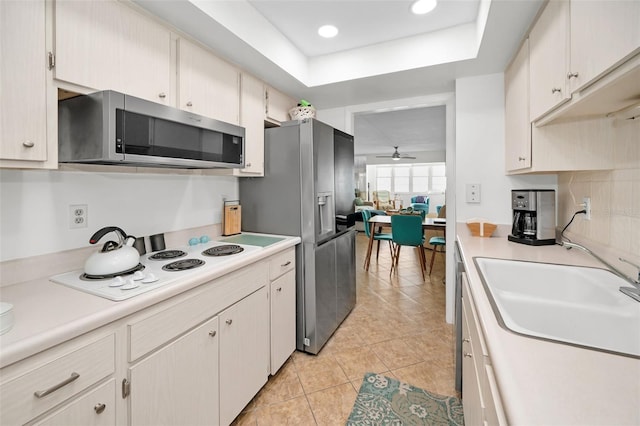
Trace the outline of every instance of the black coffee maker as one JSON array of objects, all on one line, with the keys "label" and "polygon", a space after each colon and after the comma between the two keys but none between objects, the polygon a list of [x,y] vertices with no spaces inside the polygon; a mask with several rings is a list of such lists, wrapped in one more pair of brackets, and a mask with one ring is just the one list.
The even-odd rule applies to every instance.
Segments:
[{"label": "black coffee maker", "polygon": [[555,190],[512,190],[512,206],[513,214],[512,231],[507,240],[519,243],[536,246],[555,244],[556,213],[555,208]]}]

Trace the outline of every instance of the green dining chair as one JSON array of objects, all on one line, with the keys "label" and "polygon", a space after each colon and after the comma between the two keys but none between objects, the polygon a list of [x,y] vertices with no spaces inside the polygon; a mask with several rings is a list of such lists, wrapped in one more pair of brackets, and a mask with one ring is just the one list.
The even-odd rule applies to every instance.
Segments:
[{"label": "green dining chair", "polygon": [[[432,253],[430,261],[429,275],[431,275],[435,258],[436,252],[438,247],[441,247],[441,252],[443,252],[446,246],[446,241],[445,237],[435,236],[429,239],[429,243],[432,247]],[[441,206],[437,206],[438,218],[446,218],[446,205]]]},{"label": "green dining chair", "polygon": [[444,237],[437,236],[433,236],[435,237],[430,238],[429,243],[432,247],[432,253],[430,261],[429,274],[430,275],[431,275],[435,258],[436,250],[437,252],[437,247],[441,247],[441,252],[443,252],[446,245],[446,241]]},{"label": "green dining chair", "polygon": [[[389,243],[389,247],[392,259],[393,259],[392,238],[392,234],[388,233],[374,233],[374,240],[378,240],[377,241],[376,262],[378,260],[380,248],[380,241],[386,241]],[[364,224],[365,235],[369,238],[371,237],[371,232],[369,222],[370,217],[371,219],[371,210],[361,210],[362,217]],[[365,259],[365,267],[369,260],[370,259]]]},{"label": "green dining chair", "polygon": [[394,246],[394,252],[392,260],[392,267],[391,272],[398,270],[398,264],[401,246],[412,246],[416,248],[420,263],[423,280],[425,279],[426,261],[423,245],[425,240],[422,226],[423,218],[419,215],[391,215],[392,235],[392,239]]}]

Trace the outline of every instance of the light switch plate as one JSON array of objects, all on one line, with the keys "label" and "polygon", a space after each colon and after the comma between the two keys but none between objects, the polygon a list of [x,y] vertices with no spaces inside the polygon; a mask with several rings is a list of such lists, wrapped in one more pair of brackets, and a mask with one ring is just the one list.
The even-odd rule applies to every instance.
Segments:
[{"label": "light switch plate", "polygon": [[466,184],[466,202],[469,203],[480,203],[480,184]]}]

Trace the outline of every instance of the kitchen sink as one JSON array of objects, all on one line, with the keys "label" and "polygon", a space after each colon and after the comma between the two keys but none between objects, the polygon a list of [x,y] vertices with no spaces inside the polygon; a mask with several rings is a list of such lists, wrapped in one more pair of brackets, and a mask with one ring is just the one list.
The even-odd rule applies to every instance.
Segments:
[{"label": "kitchen sink", "polygon": [[619,291],[620,286],[628,286],[627,282],[607,270],[595,268],[477,257],[474,260],[497,319],[503,327],[518,334],[640,358],[640,304]]}]

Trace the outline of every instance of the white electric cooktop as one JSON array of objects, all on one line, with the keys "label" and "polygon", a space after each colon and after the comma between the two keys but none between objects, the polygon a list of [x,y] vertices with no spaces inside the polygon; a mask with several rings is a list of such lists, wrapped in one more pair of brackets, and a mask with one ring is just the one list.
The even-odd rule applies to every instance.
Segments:
[{"label": "white electric cooktop", "polygon": [[[196,273],[217,268],[245,257],[250,253],[262,249],[262,247],[243,244],[229,244],[224,242],[213,241],[206,243],[149,253],[141,256],[140,263],[141,269],[133,273],[125,274],[107,278],[86,278],[82,269],[54,276],[50,278],[52,282],[115,301],[121,301],[164,286],[169,285]],[[215,256],[203,254],[208,251],[219,255]],[[180,256],[172,258],[164,258],[173,254]],[[191,269],[178,269],[184,267],[191,267]]]}]

